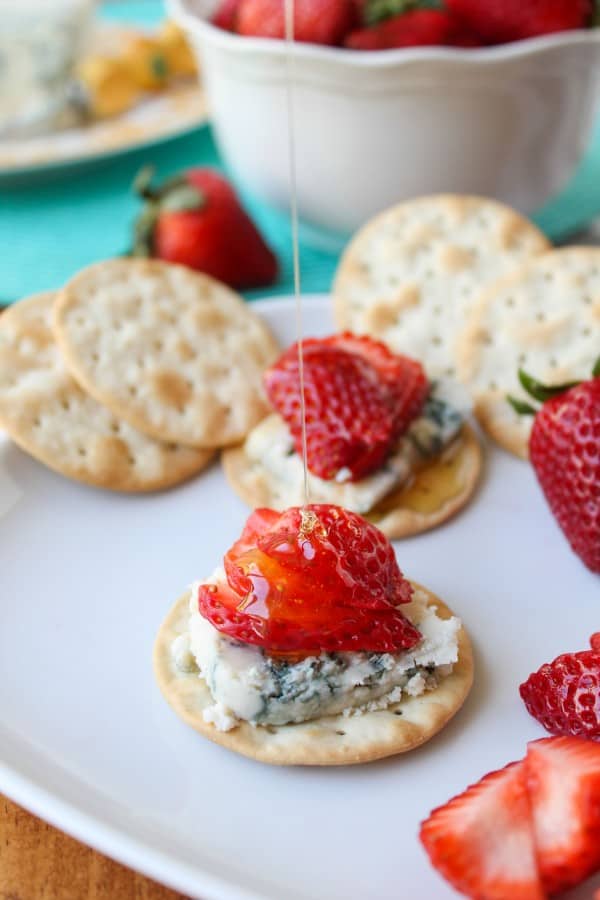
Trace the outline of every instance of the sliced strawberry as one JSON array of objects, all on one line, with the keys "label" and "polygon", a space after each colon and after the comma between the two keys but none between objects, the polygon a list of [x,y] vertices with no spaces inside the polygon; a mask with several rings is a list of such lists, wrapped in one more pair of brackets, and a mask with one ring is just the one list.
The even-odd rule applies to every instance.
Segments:
[{"label": "sliced strawberry", "polygon": [[520,686],[520,694],[530,714],[535,718],[552,734],[568,734],[600,740],[600,649],[593,649],[599,635],[593,635],[591,639],[592,650],[562,654],[551,662],[543,665]]},{"label": "sliced strawberry", "polygon": [[[382,344],[369,338],[346,333],[323,339],[305,339],[303,345],[307,451],[307,465],[312,472],[322,478],[332,480],[342,470],[346,470],[350,480],[358,480],[380,466],[395,442],[420,412],[429,390],[427,379],[419,363],[407,357],[395,356]],[[302,427],[298,349],[296,344],[290,347],[264,375],[265,389],[272,405],[288,424],[297,452],[302,454]]]},{"label": "sliced strawberry", "polygon": [[594,742],[574,737],[554,737],[529,743],[525,763],[526,779],[531,803],[537,858],[541,879],[548,893],[553,894],[573,886],[600,869],[600,746]]},{"label": "sliced strawberry", "polygon": [[542,900],[545,896],[537,871],[530,810],[526,787],[524,763],[518,762],[491,773],[443,806],[433,811],[421,828],[420,837],[433,865],[459,892],[477,900]]},{"label": "sliced strawberry", "polygon": [[[311,472],[322,478],[331,480],[342,470],[347,469],[353,481],[359,479],[380,466],[390,450],[394,437],[394,420],[385,391],[381,388],[376,370],[363,358],[334,347],[322,346],[320,342],[307,341],[303,343],[307,450],[307,464]],[[264,375],[265,389],[272,405],[288,424],[297,452],[302,455],[302,425],[299,366],[296,347],[291,347]]]},{"label": "sliced strawberry", "polygon": [[375,652],[395,652],[412,647],[420,640],[419,632],[396,607],[412,598],[412,587],[399,570],[392,547],[381,532],[357,514],[327,504],[289,509],[283,515],[262,508],[251,515],[239,539],[224,557],[227,583],[200,586],[198,599],[200,612],[222,632],[247,643],[257,644],[272,652],[367,650]]},{"label": "sliced strawberry", "polygon": [[423,368],[417,360],[391,352],[385,344],[370,337],[354,335],[350,331],[328,337],[324,342],[361,356],[369,362],[378,373],[381,383],[388,388],[394,416],[396,435],[400,436],[421,411],[430,390],[430,386]]}]

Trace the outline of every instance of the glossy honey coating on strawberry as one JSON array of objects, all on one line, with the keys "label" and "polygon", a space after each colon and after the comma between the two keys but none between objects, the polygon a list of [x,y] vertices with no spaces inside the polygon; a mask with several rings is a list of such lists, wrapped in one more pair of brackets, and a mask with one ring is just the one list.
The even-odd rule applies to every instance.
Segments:
[{"label": "glossy honey coating on strawberry", "polygon": [[520,694],[530,714],[552,734],[580,736],[600,741],[600,635],[595,634],[590,638],[591,650],[562,654],[552,662],[543,665],[520,686]]},{"label": "glossy honey coating on strawberry", "polygon": [[[312,473],[323,479],[359,480],[380,467],[401,435],[420,412],[429,391],[429,385],[423,369],[417,361],[393,354],[381,343],[368,338],[345,333],[322,339],[308,339],[303,341],[307,465]],[[292,345],[264,375],[265,390],[273,407],[287,423],[298,455],[303,453],[298,345]]]},{"label": "glossy honey coating on strawberry", "polygon": [[199,610],[219,631],[246,643],[258,645],[270,653],[312,653],[342,651],[398,652],[413,647],[420,639],[420,633],[401,613],[397,606],[410,601],[413,589],[400,572],[391,546],[383,534],[360,516],[337,507],[323,504],[290,509],[281,514],[268,510],[258,510],[251,515],[240,538],[225,556],[226,580],[200,586],[198,594]]}]

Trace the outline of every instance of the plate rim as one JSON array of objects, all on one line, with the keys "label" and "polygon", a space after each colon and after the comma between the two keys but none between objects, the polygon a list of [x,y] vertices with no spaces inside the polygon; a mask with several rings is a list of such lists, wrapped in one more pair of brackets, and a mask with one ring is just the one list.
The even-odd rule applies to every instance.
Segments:
[{"label": "plate rim", "polygon": [[[118,826],[108,822],[102,817],[85,810],[84,805],[78,805],[7,762],[0,747],[0,792],[33,814],[91,848],[166,886],[202,900],[282,900],[276,893],[250,890],[235,880],[235,872],[230,879],[210,871],[203,860],[197,868],[165,851],[150,846],[138,837],[134,837]],[[288,303],[295,304],[295,295],[289,293],[252,300],[251,307],[256,310],[267,312]],[[329,301],[330,292],[302,294],[302,308],[320,306]],[[66,774],[76,782],[85,783],[67,769]],[[10,442],[8,437],[0,432],[0,445]],[[43,749],[35,749],[36,757],[44,760]],[[49,758],[47,765],[56,766],[55,762]],[[0,724],[0,737],[4,730]]]}]

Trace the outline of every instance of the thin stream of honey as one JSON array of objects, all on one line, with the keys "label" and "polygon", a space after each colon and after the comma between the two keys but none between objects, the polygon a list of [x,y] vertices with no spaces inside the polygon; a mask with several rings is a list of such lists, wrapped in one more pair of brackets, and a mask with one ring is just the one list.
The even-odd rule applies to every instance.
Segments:
[{"label": "thin stream of honey", "polygon": [[[290,211],[293,259],[293,272],[296,318],[301,417],[302,427],[302,449],[304,497],[304,507],[310,503],[307,461],[307,446],[303,346],[303,323],[298,233],[297,190],[295,139],[294,97],[295,71],[293,51],[294,35],[294,0],[284,0],[286,51],[286,80],[287,122],[289,158]],[[303,510],[303,529],[308,523],[307,517]]]}]

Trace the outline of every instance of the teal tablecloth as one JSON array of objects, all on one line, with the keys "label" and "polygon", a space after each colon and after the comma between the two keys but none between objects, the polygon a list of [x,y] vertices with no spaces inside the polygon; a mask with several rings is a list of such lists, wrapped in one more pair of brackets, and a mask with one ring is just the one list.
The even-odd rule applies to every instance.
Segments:
[{"label": "teal tablecloth", "polygon": [[[66,171],[20,181],[0,181],[0,301],[5,303],[34,292],[58,287],[81,266],[125,252],[130,242],[130,227],[139,205],[129,190],[133,176],[143,164],[153,161],[161,177],[192,165],[214,165],[223,168],[209,126],[187,135],[159,145],[98,162],[93,168],[72,167]],[[574,179],[565,191],[535,216],[536,221],[553,240],[562,240],[584,227],[600,213],[600,121],[595,130],[589,151]],[[271,290],[255,292],[249,296],[292,292],[291,242],[289,222],[286,215],[267,206],[248,194],[243,194],[244,202],[280,259],[281,271],[278,283]],[[343,240],[326,240],[306,231],[301,236],[302,289],[306,292],[328,290]],[[114,0],[103,5],[103,14],[110,19],[154,25],[164,16],[162,0]]]}]

